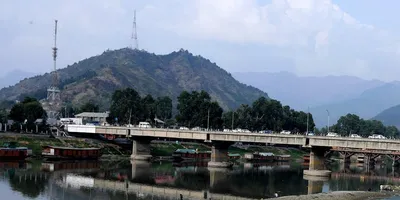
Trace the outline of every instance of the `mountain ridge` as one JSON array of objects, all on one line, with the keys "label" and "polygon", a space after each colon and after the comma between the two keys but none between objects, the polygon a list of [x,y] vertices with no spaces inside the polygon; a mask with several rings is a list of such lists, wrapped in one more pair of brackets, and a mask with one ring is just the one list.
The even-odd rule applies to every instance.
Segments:
[{"label": "mountain ridge", "polygon": [[[114,50],[108,50],[99,55],[93,56],[70,65],[57,71],[62,91],[62,97],[67,101],[75,104],[79,104],[86,101],[93,101],[99,103],[103,108],[106,107],[113,91],[117,89],[122,89],[128,87],[132,87],[142,95],[150,94],[154,96],[170,96],[174,101],[181,91],[205,90],[225,109],[237,108],[241,104],[250,104],[259,97],[263,96],[269,98],[268,94],[256,88],[241,83],[234,79],[232,75],[209,60],[200,56],[195,56],[188,51],[183,49],[164,55],[158,55],[144,51],[125,48]],[[46,90],[51,80],[51,73],[45,74],[25,79],[13,86],[7,87],[0,90],[0,100],[14,100],[29,95],[39,98],[44,98],[46,94]]]}]

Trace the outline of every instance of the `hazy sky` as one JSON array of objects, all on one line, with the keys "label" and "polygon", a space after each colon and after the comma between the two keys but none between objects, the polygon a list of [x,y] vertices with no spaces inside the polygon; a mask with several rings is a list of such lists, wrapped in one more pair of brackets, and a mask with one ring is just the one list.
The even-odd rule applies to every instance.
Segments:
[{"label": "hazy sky", "polygon": [[55,19],[59,20],[58,46],[59,50],[59,67],[63,67],[85,58],[102,53],[105,49],[117,49],[129,46],[133,42],[129,39],[132,31],[133,10],[137,9],[137,20],[139,48],[152,52],[165,54],[183,48],[208,58],[230,72],[245,71],[290,71],[300,75],[353,75],[369,79],[396,80],[400,70],[400,38],[398,6],[400,2],[395,0],[378,1],[366,0],[213,0],[76,0],[61,1],[39,0],[32,1],[15,0],[0,2],[0,45],[1,75],[16,69],[33,72],[46,72],[52,69],[53,28]]}]

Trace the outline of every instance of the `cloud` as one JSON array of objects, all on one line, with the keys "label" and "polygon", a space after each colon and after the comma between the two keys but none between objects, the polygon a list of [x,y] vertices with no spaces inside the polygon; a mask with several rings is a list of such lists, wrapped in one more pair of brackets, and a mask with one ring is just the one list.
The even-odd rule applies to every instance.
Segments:
[{"label": "cloud", "polygon": [[[301,75],[313,75],[342,74],[389,80],[397,78],[394,73],[383,73],[387,71],[400,72],[397,66],[400,62],[397,58],[400,47],[396,37],[371,25],[363,24],[330,0],[198,0],[145,0],[131,1],[127,0],[49,1],[39,0],[37,1],[3,1],[0,7],[0,29],[5,30],[0,41],[4,48],[0,49],[0,58],[3,62],[2,68],[48,71],[52,67],[51,50],[54,18],[59,20],[59,66],[64,67],[69,64],[100,53],[106,49],[115,49],[129,46],[133,15],[133,10],[137,9],[139,46],[153,52],[164,53],[182,48],[198,53],[210,58],[229,71],[270,71],[289,70]],[[390,59],[390,63],[381,64]]]}]

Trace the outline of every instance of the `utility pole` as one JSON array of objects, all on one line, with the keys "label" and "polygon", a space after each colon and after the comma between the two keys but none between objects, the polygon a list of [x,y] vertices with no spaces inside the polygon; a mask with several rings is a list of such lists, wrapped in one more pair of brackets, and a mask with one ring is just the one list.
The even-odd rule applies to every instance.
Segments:
[{"label": "utility pole", "polygon": [[307,130],[306,135],[308,135],[309,131],[309,108],[308,106],[307,117]]},{"label": "utility pole", "polygon": [[132,111],[132,108],[130,108],[129,117],[129,125],[131,125],[131,117],[132,113],[131,115]]},{"label": "utility pole", "polygon": [[327,132],[329,133],[330,119],[330,114],[328,110],[326,110],[328,115],[327,118],[328,116],[328,121]]},{"label": "utility pole", "polygon": [[234,113],[236,112],[232,111],[232,130],[231,128],[232,132],[234,128]]},{"label": "utility pole", "polygon": [[209,131],[209,123],[210,113],[210,109],[208,109],[208,113],[207,122],[207,131]]}]

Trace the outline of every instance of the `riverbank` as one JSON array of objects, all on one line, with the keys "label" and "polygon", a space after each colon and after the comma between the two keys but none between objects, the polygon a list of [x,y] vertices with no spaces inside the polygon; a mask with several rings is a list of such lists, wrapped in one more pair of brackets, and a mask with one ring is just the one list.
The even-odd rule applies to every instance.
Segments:
[{"label": "riverbank", "polygon": [[276,198],[278,200],[307,200],[311,199],[316,200],[376,200],[393,196],[394,195],[389,193],[383,192],[377,192],[357,191],[337,191],[333,192],[327,193],[322,193],[307,195],[291,196],[287,196]]},{"label": "riverbank", "polygon": [[[32,156],[35,158],[40,158],[43,145],[44,146],[66,146],[71,147],[86,148],[90,147],[95,148],[101,148],[102,150],[103,157],[107,158],[118,159],[118,157],[125,158],[130,156],[132,150],[128,147],[122,147],[108,142],[95,139],[79,138],[51,138],[47,135],[34,134],[4,133],[0,133],[0,146],[2,146],[8,142],[18,142],[18,146],[23,146],[32,149]],[[153,141],[151,145],[151,154],[155,157],[170,157],[175,150],[180,149],[197,149],[200,151],[211,151],[211,146],[208,144],[189,142],[156,141]],[[292,160],[300,160],[304,155],[308,154],[308,152],[295,148],[282,147],[264,146],[250,146],[240,147],[232,146],[228,148],[229,153],[243,155],[250,152],[270,152],[276,155],[290,155]]]}]

